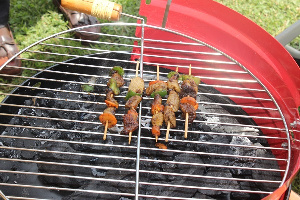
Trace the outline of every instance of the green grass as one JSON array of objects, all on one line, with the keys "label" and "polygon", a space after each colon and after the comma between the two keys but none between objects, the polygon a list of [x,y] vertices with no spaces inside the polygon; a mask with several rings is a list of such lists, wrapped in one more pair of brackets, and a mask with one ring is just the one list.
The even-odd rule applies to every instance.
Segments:
[{"label": "green grass", "polygon": [[[11,0],[10,24],[16,41],[20,49],[24,48],[38,40],[69,28],[68,23],[63,16],[53,4],[51,0]],[[300,19],[300,0],[215,0],[233,9],[247,17],[262,27],[273,36],[275,36],[295,22]],[[115,1],[123,5],[123,11],[129,14],[138,15],[139,1],[135,0],[117,0]],[[133,34],[133,31],[125,28],[117,29],[112,28],[105,31],[111,33],[121,31],[125,34]],[[299,175],[294,182],[293,189],[298,193],[300,193],[300,180]],[[300,36],[291,42],[292,46],[300,50]],[[11,81],[0,79],[3,82],[11,82],[18,85],[21,81],[20,79],[15,79]],[[9,92],[8,87],[0,87],[0,94],[3,92]],[[29,59],[32,55],[28,53],[21,56]],[[125,22],[135,22],[131,19],[126,19]],[[5,97],[0,95],[0,101]],[[28,72],[24,71],[25,75],[29,75]],[[47,47],[42,48],[49,48],[48,51],[51,51],[51,48]],[[79,53],[77,50],[73,53]],[[70,33],[68,36],[73,37]]]}]

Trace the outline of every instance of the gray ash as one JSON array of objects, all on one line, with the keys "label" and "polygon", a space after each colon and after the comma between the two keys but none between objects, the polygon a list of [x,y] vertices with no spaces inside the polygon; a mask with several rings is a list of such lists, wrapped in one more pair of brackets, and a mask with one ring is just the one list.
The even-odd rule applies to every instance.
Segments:
[{"label": "gray ash", "polygon": [[[70,83],[54,84],[42,82],[41,87],[71,91],[67,92],[40,90],[32,91],[32,95],[45,98],[25,99],[19,100],[24,105],[51,108],[77,110],[84,112],[71,112],[53,109],[36,109],[23,107],[13,112],[28,116],[27,118],[17,116],[9,118],[9,123],[17,127],[1,127],[2,135],[33,138],[37,140],[24,140],[1,137],[0,142],[1,146],[35,149],[37,151],[28,151],[20,149],[0,148],[0,157],[38,161],[37,163],[15,162],[6,161],[1,163],[1,169],[17,171],[28,171],[48,174],[33,175],[29,177],[23,174],[0,173],[0,182],[40,185],[47,187],[59,187],[77,189],[79,191],[49,190],[41,193],[39,189],[29,188],[18,188],[0,187],[6,195],[22,195],[26,197],[33,196],[37,198],[70,199],[117,199],[128,200],[134,197],[118,194],[121,193],[135,193],[135,165],[136,149],[99,145],[95,144],[127,145],[128,138],[114,135],[108,135],[107,140],[102,142],[102,135],[92,134],[87,132],[102,133],[105,127],[98,124],[98,115],[89,112],[102,112],[106,106],[95,103],[86,103],[56,100],[57,98],[93,102],[104,102],[105,96],[78,94],[82,89],[79,84]],[[260,199],[266,195],[227,191],[222,189],[207,190],[206,187],[240,190],[274,191],[278,186],[277,184],[206,178],[197,178],[181,176],[167,175],[169,173],[188,174],[194,176],[218,177],[248,179],[282,180],[279,172],[265,172],[254,170],[219,167],[215,165],[233,166],[247,168],[279,168],[276,161],[240,158],[177,152],[147,150],[142,148],[156,148],[154,140],[142,139],[141,144],[141,159],[157,160],[157,162],[140,161],[140,170],[158,171],[162,173],[140,173],[140,193],[146,195],[172,196],[186,198],[225,199]],[[275,158],[271,151],[261,149],[236,147],[227,145],[208,145],[204,142],[217,143],[268,146],[267,141],[244,137],[190,132],[188,138],[192,143],[186,142],[170,141],[167,145],[170,150],[213,153],[218,154],[228,154],[240,156],[253,156]],[[215,122],[238,123],[237,119],[226,117],[207,116],[198,114],[196,120],[204,121],[208,123],[195,123],[189,126],[189,130],[216,133],[230,133],[259,135],[261,130],[250,128],[224,126],[208,122]],[[231,112],[219,106],[199,105],[199,111],[226,113]],[[183,132],[170,132],[170,139],[183,140]],[[135,69],[134,65],[125,66],[121,63],[100,63],[109,66],[119,65]],[[95,93],[105,94],[105,87],[95,86]],[[151,131],[147,129],[142,129],[142,137],[151,137]],[[168,187],[158,186],[163,184],[193,186],[185,188],[179,187]],[[218,103],[218,99],[211,99],[206,96],[200,96],[202,101],[214,101]],[[86,77],[81,76],[74,80],[82,82],[88,82]],[[91,74],[108,74],[107,70],[102,71],[92,71]],[[95,84],[106,84],[106,80],[97,78]],[[46,129],[35,129],[25,128],[17,125],[37,127],[43,127]],[[184,130],[184,122],[182,121],[178,123],[178,130]],[[107,191],[113,194],[94,193],[85,191]],[[38,140],[43,139],[72,141],[70,142],[54,142],[47,140]],[[151,116],[150,111],[145,109],[141,115]],[[114,167],[133,170],[110,170],[109,167]],[[122,126],[118,126],[112,133],[116,134],[121,130]],[[71,68],[79,73],[89,70]],[[123,114],[127,111],[123,108],[119,108],[118,113]],[[136,146],[137,141],[134,137],[130,146]],[[117,114],[118,124],[122,122],[122,116]],[[149,106],[151,102],[144,100],[142,105]],[[198,165],[187,165],[179,163],[197,163]],[[128,159],[115,159],[116,156],[130,158]],[[118,98],[121,104],[126,103],[122,99]],[[95,123],[82,123],[78,121],[93,122]],[[149,70],[149,66],[144,66],[145,70]],[[69,81],[69,75],[63,78]],[[44,118],[55,118],[54,120],[42,119]],[[67,175],[78,177],[83,178],[72,178]],[[42,74],[46,77],[52,74]],[[105,181],[110,179],[119,181]],[[181,117],[178,111],[177,118]],[[159,185],[146,184],[155,183]],[[55,176],[61,174],[65,176]],[[124,93],[125,89],[120,90]],[[64,163],[60,165],[55,163]]]}]

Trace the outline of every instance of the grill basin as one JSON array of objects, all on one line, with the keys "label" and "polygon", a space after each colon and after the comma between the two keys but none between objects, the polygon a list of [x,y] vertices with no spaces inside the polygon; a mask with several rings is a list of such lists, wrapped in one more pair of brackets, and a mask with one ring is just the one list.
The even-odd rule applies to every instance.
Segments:
[{"label": "grill basin", "polygon": [[[16,88],[1,104],[1,159],[5,164],[1,170],[1,189],[10,199],[19,198],[54,198],[73,199],[77,198],[134,199],[191,199],[227,198],[234,199],[259,199],[271,193],[294,173],[288,163],[298,162],[291,159],[293,145],[297,145],[298,139],[296,134],[292,144],[287,125],[294,118],[286,118],[290,111],[281,106],[284,99],[278,99],[277,93],[267,90],[272,81],[265,84],[264,79],[256,75],[257,69],[253,69],[255,65],[248,67],[239,55],[225,54],[214,40],[210,42],[169,30],[147,25],[115,23],[96,25],[104,27],[137,27],[137,37],[132,37],[102,33],[100,42],[87,41],[99,48],[78,48],[75,43],[81,42],[66,35],[73,30],[63,32],[44,39],[21,51],[24,69],[35,76],[23,76],[25,82],[21,85],[14,85],[10,83],[1,83],[2,86]],[[174,70],[178,65],[180,73],[187,73],[190,63],[194,74],[202,79],[197,99],[199,106],[196,121],[189,128],[189,139],[183,140],[184,121],[178,111],[178,129],[172,129],[167,151],[156,148],[148,126],[151,115],[149,114],[151,99],[145,96],[141,105],[140,130],[134,134],[131,146],[127,144],[128,138],[119,134],[122,127],[122,116],[125,112],[123,99],[126,93],[130,79],[135,75],[136,58],[141,60],[140,75],[144,78],[147,85],[150,80],[156,79],[156,64],[161,66],[160,79],[164,80],[169,69]],[[125,68],[127,84],[117,98],[121,103],[116,116],[118,120],[116,128],[109,131],[106,142],[101,140],[104,127],[98,122],[98,117],[103,111],[108,72],[115,64]],[[93,93],[83,92],[81,86],[89,83],[92,78],[96,80]],[[120,43],[111,43],[111,37],[117,37]],[[44,46],[43,51],[35,51],[35,46]],[[40,70],[39,65],[46,67],[57,64],[45,70]],[[43,60],[39,58],[39,54],[46,54],[47,58]],[[114,46],[114,51],[108,50],[110,46]],[[158,142],[164,142],[163,136]]]}]

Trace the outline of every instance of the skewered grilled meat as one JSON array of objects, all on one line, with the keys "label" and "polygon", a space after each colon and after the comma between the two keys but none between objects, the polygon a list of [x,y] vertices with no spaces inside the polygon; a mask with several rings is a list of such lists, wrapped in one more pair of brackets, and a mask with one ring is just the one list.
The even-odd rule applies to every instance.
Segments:
[{"label": "skewered grilled meat", "polygon": [[183,113],[182,117],[185,119],[186,113],[188,113],[188,123],[192,123],[196,117],[196,110],[194,106],[188,103],[182,103],[181,102],[180,107]]},{"label": "skewered grilled meat", "polygon": [[136,77],[132,79],[130,84],[128,88],[128,91],[132,91],[139,94],[142,94],[144,89],[144,81],[143,79],[139,77]]},{"label": "skewered grilled meat", "polygon": [[164,109],[164,121],[167,122],[165,123],[170,122],[170,126],[171,128],[175,128],[176,126],[176,121],[175,112],[173,111],[173,107],[169,105],[166,105]]},{"label": "skewered grilled meat", "polygon": [[172,108],[173,112],[177,112],[179,108],[179,103],[180,101],[178,93],[173,90],[172,89],[169,93],[169,95],[166,102],[166,105],[172,106]]},{"label": "skewered grilled meat", "polygon": [[116,80],[117,86],[118,87],[120,87],[124,85],[125,83],[125,82],[122,76],[118,73],[113,73],[111,77],[112,79]]},{"label": "skewered grilled meat", "polygon": [[157,112],[159,113],[154,114],[152,120],[152,122],[153,126],[159,126],[159,127],[163,125],[163,113],[161,112]]},{"label": "skewered grilled meat", "polygon": [[121,134],[127,135],[131,132],[135,131],[138,127],[138,114],[135,109],[131,109],[127,111],[129,112],[123,116],[124,129],[122,130]]},{"label": "skewered grilled meat", "polygon": [[124,73],[123,68],[118,66],[114,66],[116,67],[113,67],[110,73],[111,78],[109,80],[107,84],[108,87],[106,97],[105,104],[106,102],[107,107],[103,112],[103,114],[99,116],[99,119],[102,124],[105,125],[103,140],[106,140],[106,136],[107,128],[111,128],[116,125],[117,121],[117,120],[115,116],[115,112],[119,105],[117,101],[114,99],[114,95],[119,95],[120,91],[119,87],[123,86],[125,82],[124,81],[122,77]]},{"label": "skewered grilled meat", "polygon": [[154,114],[151,121],[152,123],[152,135],[155,137],[159,137],[160,135],[160,128],[163,124],[164,117],[162,112],[161,112]]},{"label": "skewered grilled meat", "polygon": [[102,112],[104,113],[108,113],[114,115],[115,115],[115,112],[116,108],[114,107],[108,107]]},{"label": "skewered grilled meat", "polygon": [[186,97],[188,96],[192,97],[196,99],[197,94],[198,90],[198,86],[193,79],[186,79],[188,80],[184,80],[181,86],[180,98]]},{"label": "skewered grilled meat", "polygon": [[151,107],[151,112],[153,116],[154,114],[159,112],[163,112],[164,108],[164,106],[162,104],[162,97],[161,99],[160,95],[157,94],[154,98],[154,100]]},{"label": "skewered grilled meat", "polygon": [[160,128],[163,124],[163,115],[162,110],[163,112],[164,106],[160,103],[162,103],[162,97],[158,94],[156,94],[154,98],[154,100],[151,107],[151,111],[153,115],[151,122],[152,122],[152,135],[155,136],[156,140],[160,135]]},{"label": "skewered grilled meat", "polygon": [[174,75],[169,78],[167,82],[167,86],[169,90],[173,90],[177,92],[178,93],[182,92],[181,91],[178,81],[179,75],[180,74],[176,73]]},{"label": "skewered grilled meat", "polygon": [[123,117],[124,128],[121,133],[124,134],[129,135],[129,143],[128,141],[129,145],[131,141],[131,136],[132,132],[136,130],[138,127],[138,114],[135,109],[136,109],[138,105],[142,98],[140,96],[142,95],[144,88],[144,81],[143,79],[139,77],[134,77],[136,78],[131,79],[131,81],[128,88],[128,92],[125,98],[127,102],[125,106],[126,108],[130,108],[127,113]]},{"label": "skewered grilled meat", "polygon": [[149,83],[149,87],[146,90],[146,94],[149,96],[153,94],[153,96],[152,97],[156,95],[156,93],[158,93],[164,91],[165,91],[165,96],[167,92],[167,83],[163,81],[157,80],[158,81],[154,81]]},{"label": "skewered grilled meat", "polygon": [[118,102],[114,99],[114,92],[109,88],[107,91],[106,98],[105,102],[108,107],[114,107],[118,108],[118,104],[119,106]]},{"label": "skewered grilled meat", "polygon": [[141,101],[142,99],[142,97],[137,95],[135,96],[133,96],[129,98],[125,105],[125,107],[129,109],[131,108],[136,109]]}]

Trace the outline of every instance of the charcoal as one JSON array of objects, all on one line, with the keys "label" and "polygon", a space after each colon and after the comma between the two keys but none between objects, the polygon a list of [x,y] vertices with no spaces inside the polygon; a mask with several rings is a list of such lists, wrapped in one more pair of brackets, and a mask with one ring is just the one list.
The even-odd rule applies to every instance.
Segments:
[{"label": "charcoal", "polygon": [[206,199],[204,200],[209,199],[214,199],[206,195],[202,194],[198,191],[194,194],[193,198],[198,199]]},{"label": "charcoal", "polygon": [[[114,194],[115,193],[119,193],[120,191],[116,188],[111,186],[106,182],[88,181],[90,182],[86,182],[81,188],[78,188],[84,190],[82,191],[77,191],[61,199],[64,200],[80,200],[84,199],[95,200],[101,199],[110,200],[114,200],[122,198],[122,196]],[[110,194],[101,194],[101,191],[106,191],[112,193]],[[88,191],[97,191],[100,193],[93,193]]]},{"label": "charcoal", "polygon": [[[237,181],[220,179],[201,179],[200,181],[199,179],[199,184],[203,187],[215,188],[213,189],[215,190],[201,190],[201,193],[207,195],[212,196],[219,195],[223,193],[228,193],[227,191],[223,191],[221,190],[222,188],[235,189],[239,189],[239,185]],[[232,178],[232,175],[228,169],[216,168],[209,168],[205,175],[208,176],[221,177],[228,178]]]},{"label": "charcoal", "polygon": [[[257,199],[259,198],[254,198],[255,193],[253,196],[253,194],[238,192],[233,192],[231,193],[232,199],[237,199],[237,200],[241,199],[245,199],[245,200],[249,199],[249,200],[253,199]],[[241,181],[239,182],[240,190],[252,190],[251,185],[252,183],[245,181]]]},{"label": "charcoal", "polygon": [[[2,135],[36,138],[38,140],[23,140],[4,138],[0,138],[0,145],[42,150],[40,152],[13,150],[1,148],[0,153],[2,157],[14,158],[52,162],[57,164],[43,164],[27,165],[10,162],[1,164],[5,169],[46,173],[50,175],[33,176],[31,181],[37,185],[65,187],[79,190],[74,192],[53,191],[49,190],[46,194],[39,194],[40,198],[53,199],[108,199],[131,200],[135,197],[116,194],[104,194],[106,190],[109,193],[134,193],[135,189],[137,148],[124,148],[108,145],[115,145],[128,146],[128,137],[121,137],[108,135],[106,141],[102,141],[102,135],[96,134],[91,134],[87,132],[103,133],[104,125],[99,124],[99,115],[88,112],[101,112],[106,108],[106,104],[84,103],[79,101],[98,102],[104,102],[105,98],[106,87],[94,86],[94,92],[100,95],[76,93],[82,91],[81,85],[72,83],[56,83],[47,87],[58,89],[56,91],[42,90],[36,90],[33,99],[26,99],[23,105],[32,106],[51,107],[56,109],[20,108],[17,114],[58,119],[52,120],[39,118],[11,117],[10,124],[49,128],[51,130],[31,129],[12,127],[6,127]],[[139,192],[146,195],[156,195],[172,197],[214,199],[229,199],[233,200],[242,199],[261,199],[264,195],[222,191],[222,187],[234,190],[255,190],[272,191],[279,185],[275,184],[240,181],[217,180],[206,178],[193,178],[186,176],[167,175],[166,173],[248,179],[280,180],[280,174],[276,172],[264,172],[252,170],[234,169],[227,169],[221,165],[252,168],[278,168],[278,163],[273,161],[239,158],[239,156],[257,156],[274,158],[273,152],[252,148],[246,148],[212,144],[215,143],[237,145],[249,145],[268,146],[267,140],[258,138],[246,137],[241,137],[237,135],[251,135],[256,136],[262,134],[260,130],[252,128],[235,126],[225,126],[217,123],[227,123],[238,124],[240,120],[232,117],[205,115],[197,114],[198,121],[189,125],[188,140],[194,142],[178,141],[183,139],[183,131],[170,131],[170,139],[168,143],[160,142],[165,144],[169,150],[175,150],[175,152],[157,149],[154,142],[144,138],[152,137],[151,130],[142,129],[140,155],[142,159],[148,159],[152,161],[140,160],[140,171],[146,170],[156,172],[156,173],[139,172],[140,185]],[[199,105],[198,111],[226,114],[231,113],[227,109],[217,105]],[[26,183],[25,175],[8,175],[0,172],[0,181],[12,183],[13,181]],[[141,114],[149,117],[143,117],[141,123],[143,127],[151,127],[151,114],[150,109],[143,109]],[[221,101],[217,98],[211,99],[207,96],[202,95],[197,97],[197,101]],[[19,191],[27,197],[38,191],[26,188]],[[122,125],[109,129],[108,133],[118,134],[123,129]],[[77,143],[41,141],[37,138],[72,141]],[[232,154],[232,157],[196,154],[199,152],[217,154]],[[81,76],[75,81],[88,83],[91,77]],[[185,125],[184,121],[177,121],[177,130],[184,130]],[[107,79],[99,78],[95,80],[97,84],[107,84]],[[137,138],[133,137],[130,146],[137,147]],[[119,107],[117,113],[122,114],[128,111],[123,107]],[[159,184],[178,185],[178,187],[157,186],[152,184]],[[111,170],[110,167],[131,169],[131,171],[117,170]],[[151,107],[152,101],[143,101],[143,106]],[[61,165],[59,163],[67,163],[75,165],[84,165],[85,167]],[[63,174],[69,176],[81,177],[80,179],[76,178],[58,176],[54,174]],[[116,97],[120,104],[125,104],[125,99]],[[109,70],[103,69],[97,74],[107,74]],[[237,108],[232,108],[232,114],[242,111]],[[188,165],[188,163],[206,164],[206,166]],[[200,187],[207,187],[216,188],[216,190],[205,190]],[[126,95],[126,88],[121,88],[121,95]],[[181,111],[175,113],[177,120],[181,117]],[[118,125],[122,120],[122,116],[117,115]],[[72,80],[76,77],[65,76],[66,80]],[[58,109],[68,109],[81,112],[71,112]],[[121,159],[114,156],[133,158],[131,159]],[[55,153],[54,151],[66,152],[66,154]],[[237,134],[236,136],[227,135],[223,133]],[[161,139],[166,135],[162,130]],[[156,152],[146,148],[156,148]],[[178,153],[177,151],[186,151],[189,153]],[[109,64],[108,60],[100,65]],[[85,154],[85,156],[75,155],[78,153]],[[58,90],[65,90],[70,92],[62,92]],[[137,136],[137,130],[132,135]],[[79,144],[85,142],[93,144]],[[221,100],[227,102],[228,98]],[[214,132],[222,134],[209,134]],[[86,73],[92,73],[90,69]],[[187,164],[175,164],[181,162]],[[65,129],[60,131],[54,129]],[[157,78],[151,75],[148,77]],[[88,123],[74,122],[81,121]],[[72,65],[72,69],[77,67]]]},{"label": "charcoal", "polygon": [[[253,170],[252,175],[254,179],[271,180],[281,181],[281,176],[277,172],[271,171],[263,171]],[[256,160],[254,163],[254,167],[257,168],[265,168],[270,169],[279,170],[279,168],[276,160],[270,160],[267,162],[262,161],[264,160]],[[270,183],[264,182],[256,182],[257,187],[264,191],[273,191],[277,189],[276,185]],[[264,149],[258,149],[257,152],[257,156],[262,156],[270,158],[275,158],[275,157],[271,152]]]},{"label": "charcoal", "polygon": [[[81,157],[76,155],[64,154],[48,152],[44,152],[40,152],[39,155],[40,159],[50,162],[56,162],[59,164],[55,165],[43,164],[38,164],[39,171],[46,173],[55,174],[65,174],[74,175],[75,169],[77,168],[70,166],[63,166],[63,168],[59,163],[65,163],[78,164],[81,159]],[[77,188],[81,186],[82,182],[81,180],[72,178],[67,178],[56,176],[51,176],[47,177],[41,177],[42,181],[48,184],[57,186]],[[75,153],[75,149],[74,151],[69,145],[65,143],[61,143],[55,144],[49,142],[47,142],[40,147],[44,149],[51,151],[58,151],[62,152]],[[81,175],[83,176],[87,173],[83,169]]]}]

